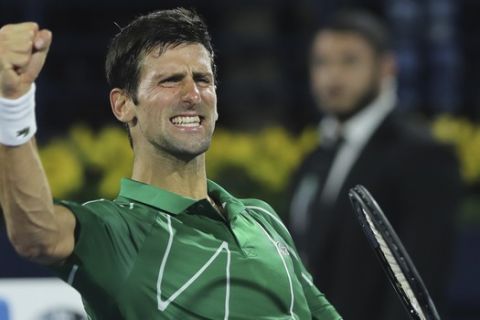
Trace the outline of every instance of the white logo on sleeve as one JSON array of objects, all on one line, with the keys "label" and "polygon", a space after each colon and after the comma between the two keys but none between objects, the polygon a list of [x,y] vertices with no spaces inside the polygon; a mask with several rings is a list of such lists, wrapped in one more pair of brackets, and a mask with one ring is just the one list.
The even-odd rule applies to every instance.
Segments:
[{"label": "white logo on sleeve", "polygon": [[284,256],[289,256],[289,251],[287,247],[284,243],[280,241],[276,241],[276,245],[280,253]]}]

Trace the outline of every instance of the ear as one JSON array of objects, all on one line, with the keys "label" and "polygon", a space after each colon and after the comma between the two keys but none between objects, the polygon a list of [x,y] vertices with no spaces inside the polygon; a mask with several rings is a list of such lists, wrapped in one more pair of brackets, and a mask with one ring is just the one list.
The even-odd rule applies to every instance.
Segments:
[{"label": "ear", "polygon": [[116,118],[120,121],[124,123],[128,123],[132,121],[136,118],[136,111],[133,103],[130,97],[122,90],[118,88],[115,88],[110,91],[110,103],[112,111]]}]

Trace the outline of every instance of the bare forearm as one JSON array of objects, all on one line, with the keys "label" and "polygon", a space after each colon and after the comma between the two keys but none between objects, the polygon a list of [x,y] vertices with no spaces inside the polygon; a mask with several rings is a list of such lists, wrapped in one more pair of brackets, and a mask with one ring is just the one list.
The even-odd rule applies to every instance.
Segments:
[{"label": "bare forearm", "polygon": [[34,139],[27,143],[16,147],[0,146],[0,198],[0,202],[3,209],[8,234],[13,244],[21,254],[36,256],[38,250],[42,250],[42,246],[48,246],[50,241],[54,240],[54,235],[57,229],[50,189],[40,161]]},{"label": "bare forearm", "polygon": [[27,143],[14,147],[8,147],[0,144],[0,205],[2,209],[9,238],[17,252],[21,255],[33,261],[44,264],[49,264],[61,262],[73,252],[75,220],[68,208],[53,205],[51,193],[48,182],[39,157],[34,138]]}]

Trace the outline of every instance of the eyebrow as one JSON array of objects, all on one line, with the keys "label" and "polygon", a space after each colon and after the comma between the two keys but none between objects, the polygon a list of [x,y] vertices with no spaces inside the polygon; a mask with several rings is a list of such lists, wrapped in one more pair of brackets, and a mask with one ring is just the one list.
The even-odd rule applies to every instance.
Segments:
[{"label": "eyebrow", "polygon": [[[152,82],[157,82],[163,79],[169,79],[167,78],[177,79],[179,80],[184,78],[187,74],[186,72],[178,72],[174,73],[159,73],[155,74],[152,78]],[[195,71],[194,73],[193,71],[193,78],[195,79],[201,77],[207,77],[211,79],[213,79],[213,73],[208,71],[203,72],[199,71]]]},{"label": "eyebrow", "polygon": [[213,79],[214,77],[212,72],[193,72],[193,77],[194,79],[200,77],[206,77],[210,79]]}]

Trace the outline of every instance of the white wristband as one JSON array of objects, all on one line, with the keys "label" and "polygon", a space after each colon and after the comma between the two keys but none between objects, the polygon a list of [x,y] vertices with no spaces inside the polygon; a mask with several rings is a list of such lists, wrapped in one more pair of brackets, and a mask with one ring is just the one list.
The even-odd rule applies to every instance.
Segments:
[{"label": "white wristband", "polygon": [[0,97],[0,144],[11,146],[17,146],[26,143],[33,137],[36,132],[37,128],[35,116],[35,84],[32,84],[30,90],[24,95],[16,99],[8,99]]}]

